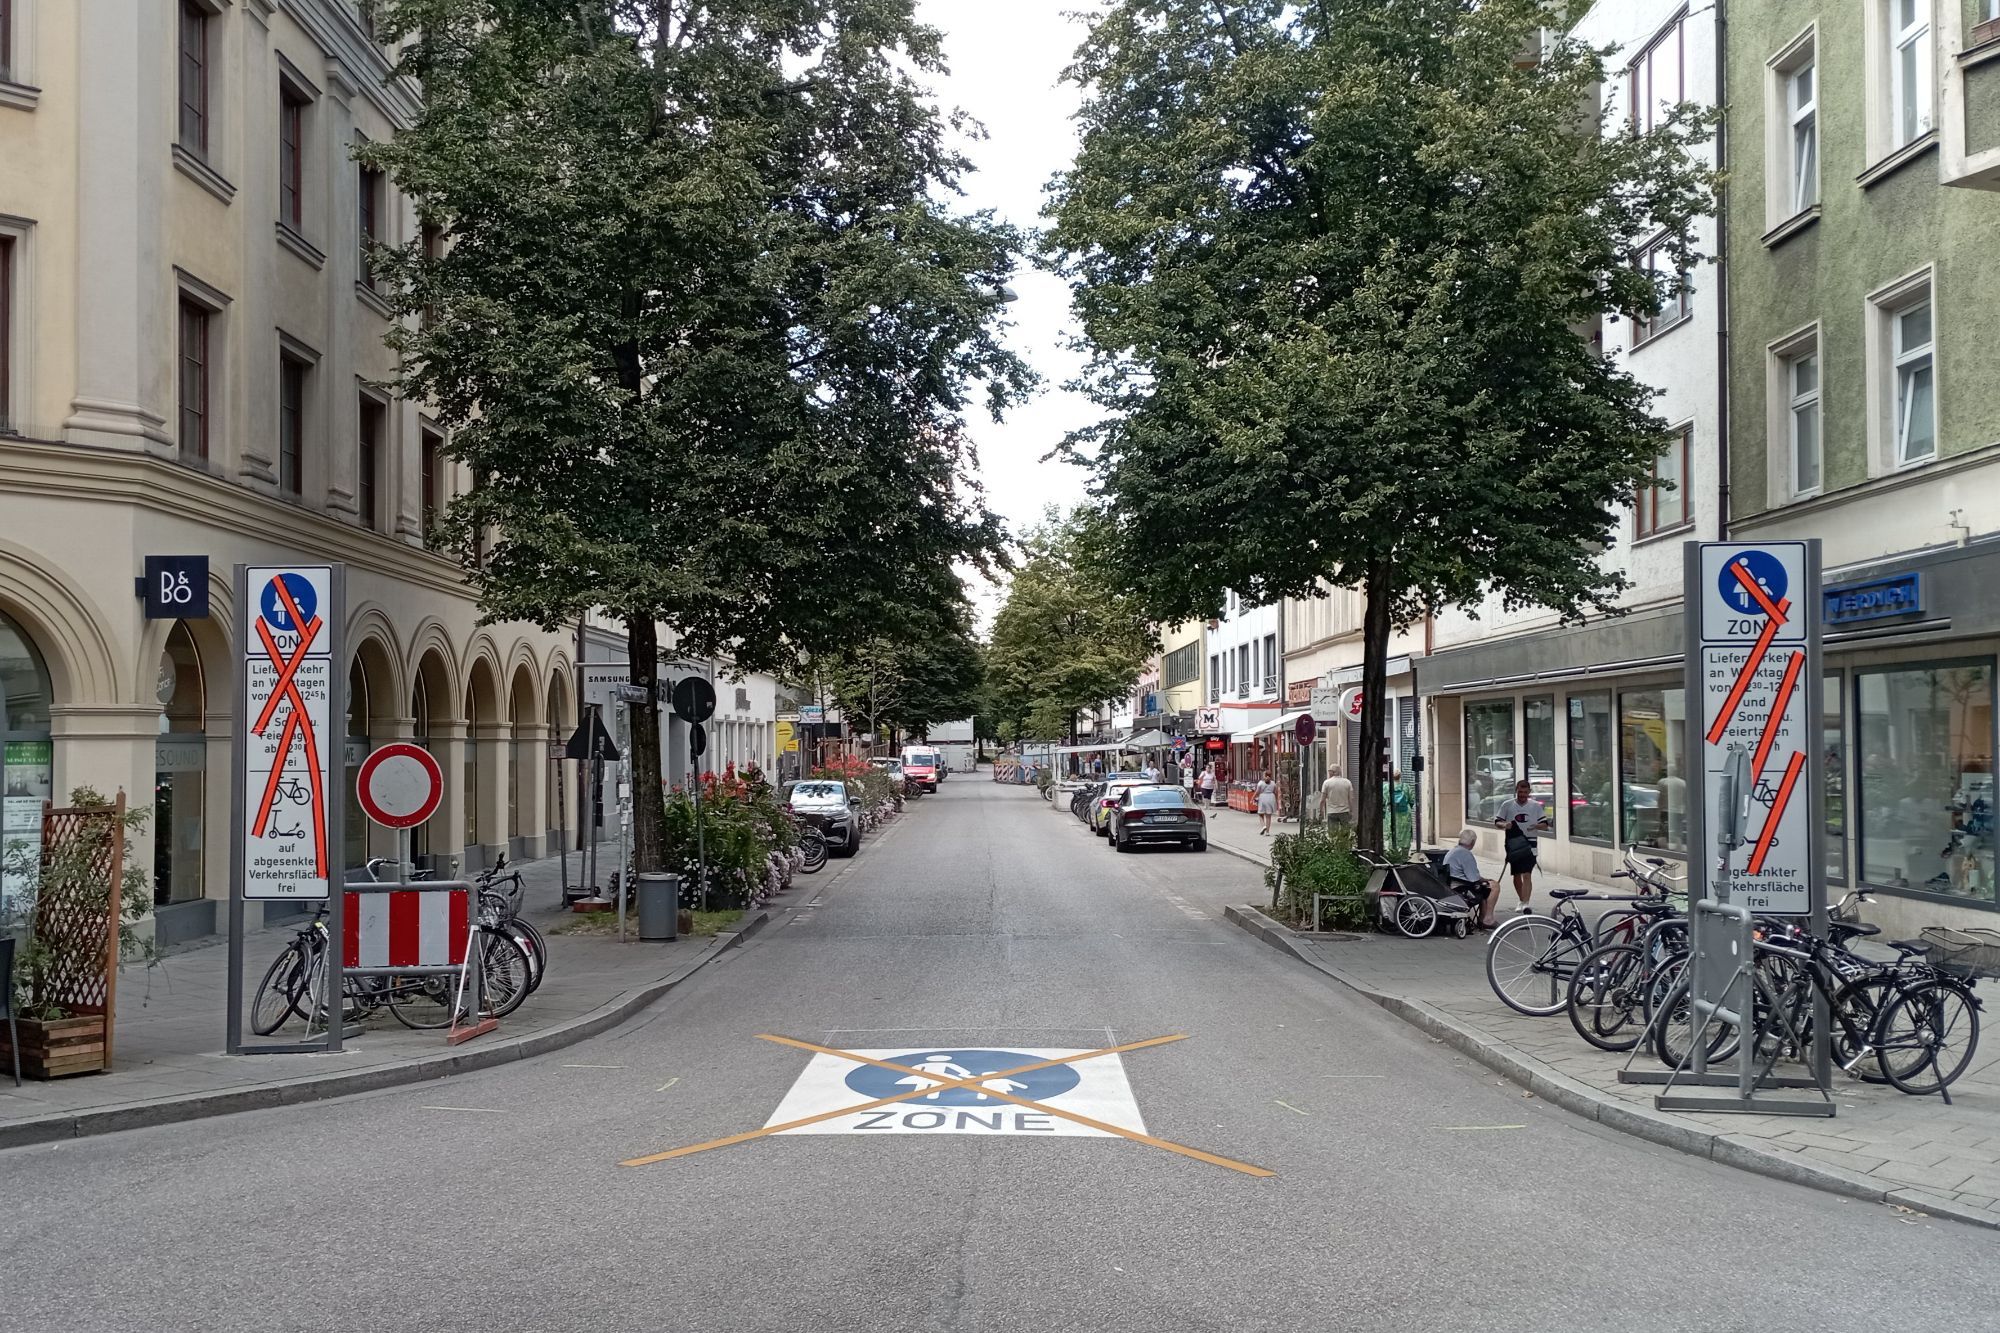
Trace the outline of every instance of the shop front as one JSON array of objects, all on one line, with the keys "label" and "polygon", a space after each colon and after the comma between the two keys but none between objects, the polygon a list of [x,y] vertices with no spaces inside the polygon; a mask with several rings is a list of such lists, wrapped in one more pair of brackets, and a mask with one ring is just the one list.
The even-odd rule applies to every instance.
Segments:
[{"label": "shop front", "polygon": [[[1983,543],[1835,572],[1826,580],[1823,718],[1826,866],[1832,892],[1857,885],[1881,891],[1874,919],[1899,932],[1930,924],[1993,925],[2000,899],[1996,884],[1995,755],[2000,746],[2000,543]],[[1592,625],[1473,645],[1426,660],[1422,681],[1438,753],[1428,776],[1438,809],[1480,832],[1483,858],[1499,859],[1493,813],[1521,778],[1553,809],[1554,833],[1543,840],[1541,860],[1552,871],[1607,881],[1624,845],[1686,861],[1692,735],[1682,673],[1680,610],[1675,605]]]},{"label": "shop front", "polygon": [[53,798],[53,744],[50,731],[52,695],[48,673],[35,646],[18,624],[0,611],[0,850],[7,854],[0,866],[0,919],[6,916],[8,900],[25,887],[21,881],[39,855],[43,803]]}]

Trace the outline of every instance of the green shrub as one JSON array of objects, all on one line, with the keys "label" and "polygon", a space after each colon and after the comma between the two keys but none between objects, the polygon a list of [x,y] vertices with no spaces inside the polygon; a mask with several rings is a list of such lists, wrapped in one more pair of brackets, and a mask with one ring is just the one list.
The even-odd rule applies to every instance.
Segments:
[{"label": "green shrub", "polygon": [[1272,865],[1265,875],[1266,885],[1273,891],[1276,910],[1284,921],[1296,926],[1310,925],[1314,894],[1338,894],[1337,900],[1326,905],[1320,924],[1356,930],[1368,926],[1368,908],[1363,896],[1370,874],[1368,865],[1353,854],[1353,829],[1343,825],[1310,825],[1295,834],[1281,834],[1272,839]]}]

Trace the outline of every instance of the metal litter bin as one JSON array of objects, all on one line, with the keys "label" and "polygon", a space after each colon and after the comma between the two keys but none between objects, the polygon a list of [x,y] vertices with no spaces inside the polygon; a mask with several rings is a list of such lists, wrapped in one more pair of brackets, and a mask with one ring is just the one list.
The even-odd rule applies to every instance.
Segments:
[{"label": "metal litter bin", "polygon": [[675,941],[678,937],[678,917],[682,882],[680,876],[666,873],[641,873],[635,877],[637,896],[638,936],[641,941]]}]

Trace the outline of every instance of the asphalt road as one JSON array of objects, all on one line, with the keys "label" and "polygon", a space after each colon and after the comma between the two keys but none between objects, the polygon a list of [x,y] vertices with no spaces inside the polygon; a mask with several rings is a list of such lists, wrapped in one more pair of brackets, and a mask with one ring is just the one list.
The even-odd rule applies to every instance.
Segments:
[{"label": "asphalt road", "polygon": [[[541,1330],[1517,1330],[1999,1328],[1994,1234],[1788,1186],[1635,1142],[1547,1107],[1219,920],[1214,904],[1257,896],[1255,869],[1222,854],[1117,856],[1027,792],[961,776],[820,882],[821,898],[617,1032],[534,1062],[365,1097],[0,1153],[0,1330],[16,1331],[420,1329]],[[917,1133],[774,1136],[631,1168],[619,1162],[762,1127],[812,1058],[761,1033],[851,1049],[1075,1049],[1186,1034],[1121,1058],[1147,1133],[1274,1173],[1263,1178],[1117,1137]]]}]

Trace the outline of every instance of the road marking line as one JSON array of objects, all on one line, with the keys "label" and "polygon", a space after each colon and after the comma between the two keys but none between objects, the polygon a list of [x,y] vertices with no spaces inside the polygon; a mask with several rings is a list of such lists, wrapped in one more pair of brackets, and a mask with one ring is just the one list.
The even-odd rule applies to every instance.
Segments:
[{"label": "road marking line", "polygon": [[618,1070],[628,1067],[622,1064],[616,1065],[588,1064],[565,1064],[560,1067],[571,1069],[606,1070]]},{"label": "road marking line", "polygon": [[424,1105],[420,1109],[445,1112],[466,1113],[501,1114],[508,1114],[507,1110],[499,1108],[480,1108],[432,1105]]},{"label": "road marking line", "polygon": [[1438,1126],[1433,1128],[1442,1131],[1488,1131],[1521,1130],[1528,1127],[1524,1124],[1504,1124],[1502,1125],[1478,1125]]},{"label": "road marking line", "polygon": [[1273,1099],[1275,1104],[1302,1115],[1308,1116],[1312,1114],[1281,1099]]},{"label": "road marking line", "polygon": [[679,1075],[668,1079],[664,1084],[657,1088],[655,1092],[664,1092],[676,1084],[679,1080]]}]

